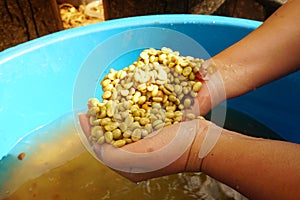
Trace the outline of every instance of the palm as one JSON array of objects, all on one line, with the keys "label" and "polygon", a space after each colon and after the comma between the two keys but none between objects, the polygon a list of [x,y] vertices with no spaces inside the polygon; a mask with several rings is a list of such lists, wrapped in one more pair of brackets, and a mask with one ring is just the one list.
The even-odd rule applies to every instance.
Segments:
[{"label": "palm", "polygon": [[[189,158],[189,154],[193,148],[192,145],[195,139],[199,135],[198,120],[186,122],[162,128],[158,131],[139,141],[125,146],[121,148],[116,148],[108,144],[94,145],[94,150],[98,158],[105,164],[132,181],[139,181],[161,176],[182,172],[187,170],[192,171],[196,171],[200,169],[187,169],[187,165]],[[79,115],[80,124],[86,136],[89,137],[91,127],[89,123],[89,119],[86,114]],[[188,131],[192,126],[194,131]],[[195,151],[199,151],[198,146]],[[179,135],[181,131],[183,134]],[[195,166],[201,166],[199,164]]]}]

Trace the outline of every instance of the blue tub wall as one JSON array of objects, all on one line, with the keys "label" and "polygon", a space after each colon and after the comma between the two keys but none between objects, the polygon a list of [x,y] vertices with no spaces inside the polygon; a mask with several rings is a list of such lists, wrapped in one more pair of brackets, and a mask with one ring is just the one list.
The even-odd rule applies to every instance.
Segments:
[{"label": "blue tub wall", "polygon": [[266,85],[254,91],[240,97],[228,101],[228,106],[234,108],[243,112],[253,117],[265,125],[273,130],[279,135],[287,141],[291,141],[296,143],[300,143],[300,133],[298,127],[300,124],[300,115],[299,117],[300,109],[300,71],[297,72]]},{"label": "blue tub wall", "polygon": [[[0,158],[8,153],[8,152],[17,141],[26,134],[58,118],[65,113],[72,110],[72,97],[74,88],[75,80],[82,64],[85,60],[88,54],[100,43],[109,37],[122,31],[143,27],[161,27],[173,29],[181,32],[191,37],[202,45],[212,56],[239,40],[260,25],[260,22],[247,20],[213,16],[189,15],[166,15],[162,16],[150,16],[120,19],[59,32],[33,40],[6,50],[0,53],[0,119],[1,123],[0,130],[1,137],[0,144]],[[230,101],[229,105],[240,109],[255,117],[257,113],[252,113],[253,109],[247,110],[247,104],[256,98],[264,93],[264,87],[257,90],[248,96]],[[299,98],[296,92],[295,95],[297,97],[290,102],[298,106]],[[291,137],[291,141],[300,141],[299,137]],[[299,89],[299,74],[297,74],[296,81],[297,86]],[[265,90],[273,90],[272,86]],[[277,109],[273,112],[275,116],[275,111],[285,111]],[[264,108],[264,104],[260,104],[261,108]],[[263,112],[257,112],[259,116]],[[246,106],[240,106],[241,103]],[[284,88],[282,92],[286,92]]]}]

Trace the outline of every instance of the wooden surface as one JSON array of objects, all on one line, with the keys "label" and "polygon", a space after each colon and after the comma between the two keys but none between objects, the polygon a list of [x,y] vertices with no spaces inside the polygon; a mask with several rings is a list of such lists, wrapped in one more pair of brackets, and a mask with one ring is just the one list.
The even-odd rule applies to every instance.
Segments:
[{"label": "wooden surface", "polygon": [[222,6],[214,13],[216,15],[227,16],[239,18],[251,19],[255,20],[264,21],[267,16],[266,15],[265,9],[259,2],[252,0],[226,0]]},{"label": "wooden surface", "polygon": [[226,0],[103,0],[103,4],[105,12],[105,19],[112,19],[125,17],[145,15],[154,14],[168,14],[172,13],[173,14],[183,13],[206,14],[211,14]]},{"label": "wooden surface", "polygon": [[61,30],[62,30],[62,25],[57,5],[56,0],[0,0],[0,51],[1,51],[7,48],[38,37]]},{"label": "wooden surface", "polygon": [[103,0],[105,15],[106,20],[111,19],[134,16],[154,14],[180,13],[203,14],[209,14],[242,18],[258,20],[263,21],[271,14],[281,5],[287,0]]},{"label": "wooden surface", "polygon": [[132,16],[136,16],[150,14],[172,13],[183,13],[187,12],[188,0],[179,0],[181,1],[175,0],[103,0],[103,4],[105,13],[105,19],[112,19]]}]

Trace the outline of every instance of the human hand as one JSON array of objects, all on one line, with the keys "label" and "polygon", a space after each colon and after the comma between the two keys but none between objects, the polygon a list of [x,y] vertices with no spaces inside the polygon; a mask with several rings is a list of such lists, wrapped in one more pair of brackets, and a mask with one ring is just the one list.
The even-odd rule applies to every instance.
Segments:
[{"label": "human hand", "polygon": [[[218,70],[217,63],[212,59],[208,60],[207,60],[201,65],[205,68],[204,73],[198,73],[197,76],[197,80],[202,82],[202,87],[200,91],[198,92],[198,96],[196,97],[195,102],[191,109],[195,114],[205,116],[209,111],[220,103],[226,100],[226,95],[225,88],[223,80],[223,73],[222,73]],[[218,65],[220,64],[219,62]]]},{"label": "human hand", "polygon": [[[199,152],[207,131],[212,124],[208,121],[204,120],[192,120],[165,127],[136,142],[117,148],[109,144],[93,145],[93,149],[97,158],[103,162],[106,165],[130,180],[135,182],[172,174],[189,171],[190,172],[201,171],[202,158],[199,157]],[[80,124],[86,137],[89,137],[91,128],[88,116],[84,114],[80,114],[79,117]]]}]

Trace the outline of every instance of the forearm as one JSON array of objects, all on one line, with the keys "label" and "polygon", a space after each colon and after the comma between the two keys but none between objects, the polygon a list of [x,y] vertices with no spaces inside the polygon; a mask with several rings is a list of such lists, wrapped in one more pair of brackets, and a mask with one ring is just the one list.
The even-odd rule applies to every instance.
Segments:
[{"label": "forearm", "polygon": [[297,70],[300,66],[300,59],[299,55],[300,51],[300,21],[298,20],[300,16],[300,0],[291,1],[291,0],[285,4],[257,29],[237,43],[213,57],[219,71],[222,75],[226,90],[227,98],[231,98],[242,94],[252,90],[264,84],[288,74]]},{"label": "forearm", "polygon": [[252,138],[252,137],[245,136],[226,130],[224,130],[217,144],[210,153],[203,161],[202,166],[202,171],[207,174],[231,186],[252,199],[299,199],[300,197],[299,189],[300,183],[300,145],[279,141]]}]

